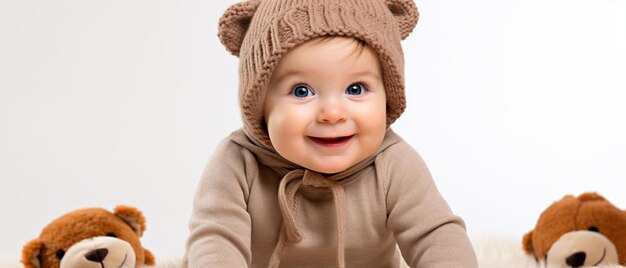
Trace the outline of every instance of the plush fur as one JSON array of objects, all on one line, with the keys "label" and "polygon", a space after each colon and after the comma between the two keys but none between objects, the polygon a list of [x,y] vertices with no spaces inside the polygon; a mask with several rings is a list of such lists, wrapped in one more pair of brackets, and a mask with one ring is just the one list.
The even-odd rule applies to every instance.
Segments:
[{"label": "plush fur", "polygon": [[[44,228],[38,238],[32,240],[23,246],[21,263],[27,268],[52,268],[76,266],[85,267],[103,267],[108,262],[115,263],[116,267],[133,263],[137,266],[151,265],[155,263],[153,255],[148,250],[143,248],[139,240],[145,230],[145,220],[141,212],[135,208],[127,206],[117,206],[113,212],[100,208],[88,208],[72,211],[54,220]],[[87,261],[88,257],[71,255],[75,254],[91,254],[92,258],[102,259]],[[94,255],[92,248],[101,251]],[[62,266],[62,259],[66,265]],[[85,248],[79,248],[81,244]]]},{"label": "plush fur", "polygon": [[[626,212],[619,209],[597,193],[585,193],[577,197],[568,195],[548,207],[541,215],[534,229],[525,235],[523,239],[523,248],[529,254],[540,260],[546,260],[550,265],[555,267],[577,262],[569,258],[578,253],[585,255],[586,259],[582,258],[583,263],[573,265],[588,266],[598,263],[613,263],[626,264]],[[613,260],[609,259],[609,251],[613,251]],[[602,237],[599,239],[589,240],[594,237]],[[596,253],[592,251],[599,251],[602,253]],[[576,235],[581,237],[571,238]],[[579,238],[584,236],[589,238]]]},{"label": "plush fur", "polygon": [[[480,268],[547,268],[546,264],[542,261],[536,261],[534,256],[523,251],[521,239],[509,236],[495,235],[482,235],[478,236],[473,236],[471,240],[475,250]],[[595,267],[602,268],[613,268],[626,267],[618,265],[601,265]]]}]

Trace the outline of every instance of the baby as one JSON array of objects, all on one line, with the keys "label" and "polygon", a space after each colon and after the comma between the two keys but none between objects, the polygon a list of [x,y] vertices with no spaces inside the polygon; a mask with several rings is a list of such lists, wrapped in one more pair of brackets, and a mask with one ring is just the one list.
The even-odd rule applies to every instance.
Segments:
[{"label": "baby", "polygon": [[412,267],[477,267],[475,256],[461,219],[453,214],[438,191],[423,161],[413,149],[389,128],[405,108],[402,47],[399,42],[408,36],[417,23],[418,13],[412,0],[250,0],[230,7],[220,19],[218,36],[229,51],[240,58],[240,99],[244,128],[233,133],[220,144],[205,169],[195,196],[185,263],[190,267],[398,267],[405,262]]}]

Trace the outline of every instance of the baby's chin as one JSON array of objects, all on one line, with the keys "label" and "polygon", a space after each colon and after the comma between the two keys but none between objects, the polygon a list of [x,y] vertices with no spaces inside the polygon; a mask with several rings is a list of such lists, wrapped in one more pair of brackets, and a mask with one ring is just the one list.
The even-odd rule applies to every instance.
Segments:
[{"label": "baby's chin", "polygon": [[324,167],[325,168],[306,168],[316,172],[326,175],[331,175],[339,173],[349,168],[349,167],[332,168],[328,168]]},{"label": "baby's chin", "polygon": [[357,164],[358,162],[351,159],[333,159],[335,160],[330,160],[322,162],[309,163],[302,166],[308,169],[322,174],[329,175],[335,174],[344,171]]}]

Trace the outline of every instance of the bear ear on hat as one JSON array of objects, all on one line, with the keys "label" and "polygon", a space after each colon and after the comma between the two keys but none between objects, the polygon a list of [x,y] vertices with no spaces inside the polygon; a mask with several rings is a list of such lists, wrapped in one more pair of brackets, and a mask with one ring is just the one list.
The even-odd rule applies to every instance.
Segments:
[{"label": "bear ear on hat", "polygon": [[44,245],[43,241],[39,239],[35,239],[30,241],[25,245],[22,250],[22,256],[21,261],[25,268],[37,268],[41,267],[41,263],[39,259],[40,254],[42,249]]},{"label": "bear ear on hat", "polygon": [[114,215],[115,215],[129,225],[140,238],[145,230],[145,219],[142,213],[137,209],[130,206],[120,205],[114,208]]},{"label": "bear ear on hat", "polygon": [[417,24],[419,17],[419,13],[417,8],[413,0],[384,0],[387,6],[391,12],[396,18],[400,31],[402,40],[406,39],[413,30]]},{"label": "bear ear on hat", "polygon": [[252,18],[260,3],[260,0],[249,0],[232,5],[227,9],[219,20],[218,33],[219,39],[229,52],[236,56],[239,56],[240,49],[246,33],[250,25]]}]

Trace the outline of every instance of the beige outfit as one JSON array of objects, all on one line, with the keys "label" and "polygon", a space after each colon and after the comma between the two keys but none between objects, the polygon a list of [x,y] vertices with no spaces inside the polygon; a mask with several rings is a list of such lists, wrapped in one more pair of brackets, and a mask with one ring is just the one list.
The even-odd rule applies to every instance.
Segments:
[{"label": "beige outfit", "polygon": [[419,14],[413,0],[245,0],[228,8],[220,19],[218,36],[228,51],[239,57],[239,99],[244,127],[223,141],[207,165],[196,192],[185,261],[187,266],[195,268],[218,267],[399,267],[401,255],[411,267],[477,267],[475,256],[466,234],[462,220],[453,214],[437,190],[425,165],[417,153],[389,129],[379,150],[373,156],[337,174],[324,176],[289,162],[274,151],[265,126],[263,108],[268,82],[280,59],[296,46],[318,37],[341,36],[359,39],[375,50],[382,69],[387,105],[387,126],[391,125],[405,109],[404,75],[404,58],[400,42],[409,35],[417,23]]},{"label": "beige outfit", "polygon": [[[307,182],[306,175],[285,186],[279,183],[291,174],[302,173],[302,169],[248,138],[243,130],[236,131],[221,143],[205,169],[195,196],[186,257],[188,267],[267,267],[280,242],[280,236],[286,236],[284,216],[279,205],[279,188],[297,184],[294,202],[287,204],[297,206],[295,213],[295,227],[302,236],[300,242],[286,242],[280,255],[280,267],[339,267],[356,267],[399,267],[401,255],[411,267],[477,267],[475,256],[465,231],[463,221],[453,214],[438,191],[424,162],[414,150],[389,128],[382,145],[377,154],[343,172],[326,179],[337,182],[344,196],[339,196],[326,187]],[[343,248],[338,248],[341,231]],[[343,220],[336,212],[342,210]]]}]

